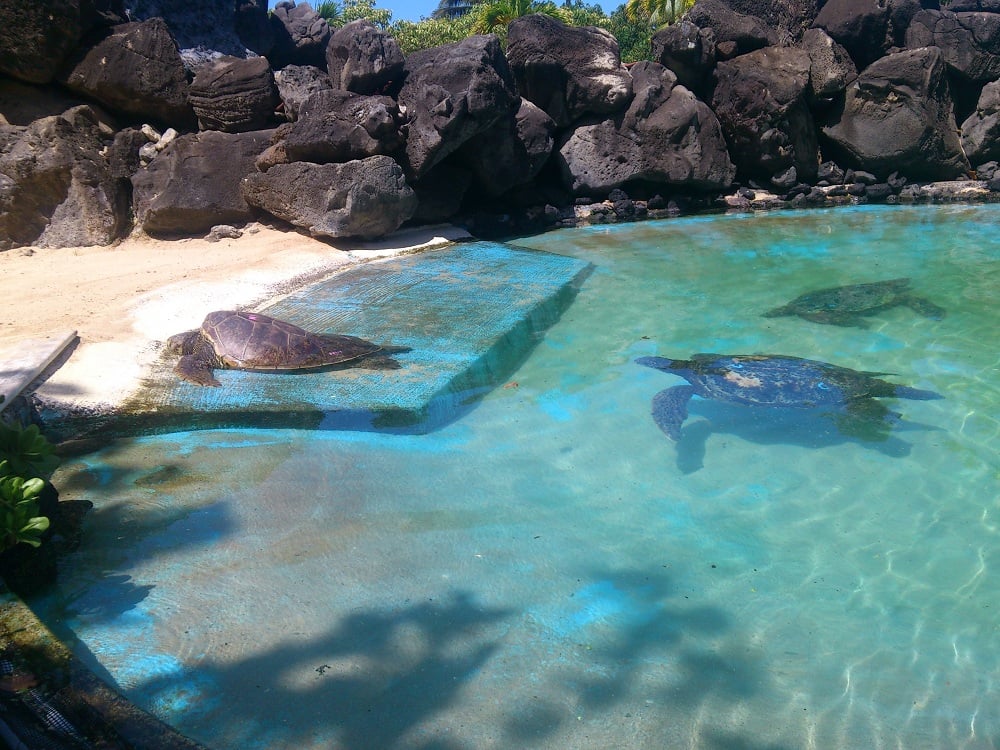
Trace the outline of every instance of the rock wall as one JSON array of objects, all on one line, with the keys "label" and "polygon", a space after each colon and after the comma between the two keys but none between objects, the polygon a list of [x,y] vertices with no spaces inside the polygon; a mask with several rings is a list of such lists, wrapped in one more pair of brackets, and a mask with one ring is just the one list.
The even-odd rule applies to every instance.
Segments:
[{"label": "rock wall", "polygon": [[0,4],[0,249],[112,242],[134,229],[163,236],[203,234],[214,226],[271,217],[323,237],[376,237],[407,223],[454,220],[479,233],[528,231],[582,221],[614,221],[712,206],[811,205],[863,200],[921,200],[942,194],[914,184],[982,177],[981,193],[1000,187],[1000,4],[955,0],[944,8],[929,0],[699,0],[684,19],[653,36],[653,60],[623,66],[616,40],[603,29],[569,27],[547,16],[527,16],[510,23],[506,51],[491,34],[404,56],[395,40],[365,20],[332,30],[308,4],[284,0],[268,15],[266,0],[132,0],[35,0]]}]

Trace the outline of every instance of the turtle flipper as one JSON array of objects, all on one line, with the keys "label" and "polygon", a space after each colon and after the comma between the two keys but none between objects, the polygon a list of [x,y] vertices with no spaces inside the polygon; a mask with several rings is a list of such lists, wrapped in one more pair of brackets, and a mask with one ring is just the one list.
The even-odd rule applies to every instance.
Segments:
[{"label": "turtle flipper", "polygon": [[919,314],[925,317],[935,320],[940,320],[944,318],[946,314],[946,310],[924,298],[907,295],[903,300],[906,305]]},{"label": "turtle flipper", "polygon": [[686,385],[679,385],[659,392],[652,399],[652,414],[654,422],[672,441],[678,441],[680,437],[681,425],[688,415],[687,404],[695,392],[694,386]]},{"label": "turtle flipper", "polygon": [[221,383],[212,375],[213,365],[206,359],[195,354],[190,354],[180,357],[174,369],[175,373],[183,379],[202,386],[220,387]]}]

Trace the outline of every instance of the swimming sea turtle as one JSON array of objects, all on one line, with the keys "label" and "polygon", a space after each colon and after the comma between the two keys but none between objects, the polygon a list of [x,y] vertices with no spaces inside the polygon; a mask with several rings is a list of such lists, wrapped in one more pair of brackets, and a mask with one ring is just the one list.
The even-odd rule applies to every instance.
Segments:
[{"label": "swimming sea turtle", "polygon": [[655,422],[671,440],[679,440],[682,423],[687,416],[687,404],[692,396],[749,406],[810,408],[829,407],[858,416],[884,416],[888,411],[873,398],[888,397],[927,400],[943,398],[936,393],[893,384],[875,377],[889,373],[856,371],[823,362],[782,355],[725,355],[700,353],[692,355],[691,360],[674,360],[653,355],[636,359],[638,364],[678,375],[691,384],[672,387],[658,393],[653,398],[652,411]]},{"label": "swimming sea turtle", "polygon": [[914,296],[908,292],[910,281],[907,277],[891,280],[821,289],[803,294],[785,305],[765,313],[763,317],[774,317],[795,315],[814,322],[844,326],[851,325],[865,326],[862,318],[882,310],[901,305],[907,306],[925,317],[936,319],[944,318],[946,310],[923,298]]},{"label": "swimming sea turtle", "polygon": [[314,369],[336,364],[364,360],[364,366],[376,369],[398,369],[400,364],[386,355],[390,353],[409,351],[407,347],[382,346],[353,336],[312,333],[292,324],[257,313],[238,311],[215,311],[207,315],[200,329],[177,334],[168,339],[167,347],[171,352],[182,355],[174,369],[181,378],[203,386],[220,386],[212,374],[214,368],[270,371]]}]

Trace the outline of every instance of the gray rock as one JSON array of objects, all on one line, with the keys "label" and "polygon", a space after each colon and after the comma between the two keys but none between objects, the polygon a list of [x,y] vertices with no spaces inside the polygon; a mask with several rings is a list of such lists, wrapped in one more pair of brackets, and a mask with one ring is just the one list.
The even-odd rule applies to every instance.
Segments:
[{"label": "gray rock", "polygon": [[406,59],[404,84],[398,98],[400,106],[409,120],[404,165],[410,178],[415,181],[427,174],[433,166],[458,149],[471,138],[487,130],[517,107],[519,103],[510,69],[496,36],[471,36],[459,42],[413,53]]},{"label": "gray rock", "polygon": [[251,208],[242,196],[241,183],[244,177],[255,170],[254,161],[268,144],[273,131],[260,131],[241,133],[224,133],[217,130],[178,136],[147,167],[136,172],[132,178],[134,211],[137,225],[148,234],[154,236],[200,236],[218,224],[244,224],[252,219]]},{"label": "gray rock", "polygon": [[464,199],[472,183],[473,177],[471,170],[462,163],[456,163],[452,158],[438,165],[412,187],[419,201],[417,208],[412,218],[417,221],[428,223],[445,221],[454,216],[460,211]]},{"label": "gray rock", "polygon": [[414,215],[417,205],[417,196],[407,184],[401,167],[388,156],[376,156],[340,164],[315,164],[303,162],[276,165],[267,172],[248,175],[243,183],[243,194],[249,203],[285,221],[307,230],[313,236],[336,238],[345,237],[376,238],[392,232]]},{"label": "gray rock", "polygon": [[994,81],[1000,78],[1000,13],[954,13],[949,11],[923,10],[915,15],[906,34],[906,46],[912,48],[935,46],[940,49],[944,60],[952,69],[968,79],[981,82]]},{"label": "gray rock", "polygon": [[113,131],[97,111],[86,105],[73,108],[60,115],[45,117],[26,126],[0,126],[0,251],[22,246],[57,247],[109,244],[124,232],[128,218],[127,192],[117,180],[104,153],[111,142]]},{"label": "gray rock", "polygon": [[983,89],[974,112],[961,125],[961,138],[962,146],[970,162],[976,164],[993,160],[1000,160],[1000,80],[986,85]]},{"label": "gray rock", "polygon": [[198,71],[201,66],[222,55],[246,57],[248,50],[238,31],[237,22],[238,7],[243,6],[241,13],[245,23],[250,15],[256,14],[259,23],[262,10],[259,3],[248,0],[199,0],[196,4],[186,0],[128,0],[130,16],[133,20],[144,21],[159,17],[170,30],[186,68],[193,73]]},{"label": "gray rock", "polygon": [[274,44],[274,34],[268,16],[267,0],[236,0],[234,23],[235,30],[240,41],[247,49],[261,56],[268,56]]},{"label": "gray rock", "polygon": [[159,17],[146,21],[115,26],[109,35],[90,49],[61,76],[62,82],[71,90],[99,102],[112,110],[143,119],[184,128],[194,124],[193,112],[187,102],[188,90],[187,76],[176,45],[165,23]]},{"label": "gray rock", "polygon": [[829,143],[823,148],[841,164],[867,170],[881,176],[896,171],[912,180],[945,180],[964,175],[970,168],[960,144],[954,119],[946,74],[947,68],[938,49],[933,47],[905,51],[889,55],[866,68],[847,90],[843,111],[835,121],[821,129]]},{"label": "gray rock", "polygon": [[273,145],[257,164],[261,168],[284,162],[303,161],[318,163],[346,162],[376,155],[394,153],[402,147],[401,118],[397,103],[390,97],[361,95],[341,90],[318,91],[303,104],[298,121],[279,128]]},{"label": "gray rock", "polygon": [[813,96],[819,99],[830,98],[844,91],[849,83],[857,78],[857,69],[844,47],[837,43],[823,29],[813,28],[804,32],[802,39],[802,47],[810,57],[810,85]]},{"label": "gray rock", "polygon": [[726,0],[727,4],[735,11],[742,14],[756,17],[777,33],[779,45],[796,44],[801,40],[804,31],[813,24],[823,0]]},{"label": "gray rock", "polygon": [[333,33],[326,49],[327,69],[333,88],[364,94],[378,94],[399,88],[404,67],[404,56],[396,40],[379,29],[369,21],[357,20],[343,26]]},{"label": "gray rock", "polygon": [[625,110],[632,97],[631,77],[621,62],[619,47],[615,38],[607,31],[596,27],[572,27],[548,16],[536,14],[515,19],[508,28],[507,56],[521,96],[545,111],[559,127],[563,127],[588,114],[608,115]]},{"label": "gray rock", "polygon": [[702,29],[692,22],[685,19],[665,27],[654,33],[651,40],[653,61],[658,62],[676,75],[678,83],[686,87],[700,97],[706,93],[711,81],[711,74],[716,64],[715,34],[711,28]]},{"label": "gray rock", "polygon": [[770,22],[766,23],[756,16],[739,12],[723,0],[698,0],[686,15],[686,19],[703,29],[713,30],[718,57],[728,59],[765,47],[778,44],[780,40],[778,33]]},{"label": "gray rock", "polygon": [[221,224],[212,227],[205,239],[210,242],[218,242],[224,239],[238,239],[243,235],[243,231],[231,225]]},{"label": "gray rock", "polygon": [[557,159],[566,185],[577,195],[605,195],[615,188],[636,180],[675,186],[696,191],[721,189],[730,186],[735,173],[719,123],[710,109],[687,89],[677,84],[674,74],[657,63],[639,62],[632,68],[636,95],[626,112],[618,118],[586,120],[566,135],[558,149]]},{"label": "gray rock", "polygon": [[284,0],[276,5],[271,14],[271,24],[274,42],[269,59],[275,70],[290,64],[301,65],[309,65],[326,69],[326,50],[331,34],[331,30],[326,20],[319,16],[308,3],[295,4],[294,0]]},{"label": "gray rock", "polygon": [[308,66],[288,65],[274,73],[274,77],[287,119],[293,121],[297,119],[299,110],[306,100],[313,94],[319,91],[328,90],[333,88],[328,76],[323,70],[314,66]]},{"label": "gray rock", "polygon": [[713,96],[712,107],[718,117],[731,149],[730,153],[742,177],[749,179],[770,180],[773,176],[794,166],[800,180],[813,180],[816,176],[819,159],[815,124],[807,102],[811,59],[804,49],[793,47],[767,47],[718,64],[716,73],[717,83]]},{"label": "gray rock", "polygon": [[903,46],[906,31],[912,18],[920,8],[920,0],[828,0],[822,7],[813,25],[827,32],[834,40],[845,48],[859,69],[863,68],[883,56],[892,46]]},{"label": "gray rock", "polygon": [[28,83],[41,84],[52,81],[66,59],[90,30],[95,28],[125,21],[120,0],[34,0],[19,2],[8,0],[0,4],[0,73]]},{"label": "gray rock", "polygon": [[554,145],[555,124],[547,114],[527,100],[522,100],[519,108],[485,132],[469,140],[461,150],[464,162],[470,166],[480,187],[489,195],[498,196],[517,186],[526,184],[536,177],[551,155]]},{"label": "gray rock", "polygon": [[199,127],[203,130],[217,130],[227,132],[243,132],[263,129],[271,124],[279,101],[278,92],[270,66],[266,58],[259,57],[244,59],[228,56],[223,56],[203,66],[196,75],[189,88],[189,101],[198,119]]}]

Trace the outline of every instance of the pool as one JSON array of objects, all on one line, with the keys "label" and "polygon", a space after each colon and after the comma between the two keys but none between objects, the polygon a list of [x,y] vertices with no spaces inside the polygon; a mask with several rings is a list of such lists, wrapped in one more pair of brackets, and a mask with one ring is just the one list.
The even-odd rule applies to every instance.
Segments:
[{"label": "pool", "polygon": [[[1000,677],[1000,500],[1000,377],[997,352],[1000,206],[876,207],[701,217],[554,232],[517,243],[594,264],[576,298],[516,371],[455,420],[422,434],[375,430],[213,429],[121,439],[95,454],[67,462],[53,479],[65,499],[92,499],[82,548],[63,561],[58,589],[30,604],[89,665],[141,706],[211,748],[724,748],[995,747],[1000,728],[995,693]],[[668,441],[649,414],[653,395],[683,380],[633,363],[640,356],[686,357],[695,352],[787,354],[890,375],[885,379],[942,394],[934,401],[884,400],[900,417],[887,428],[856,435],[814,410],[755,409],[695,398],[679,442]],[[823,325],[795,317],[763,318],[762,313],[812,289],[901,277],[948,314],[937,321],[902,305],[873,315],[865,327]]]}]

